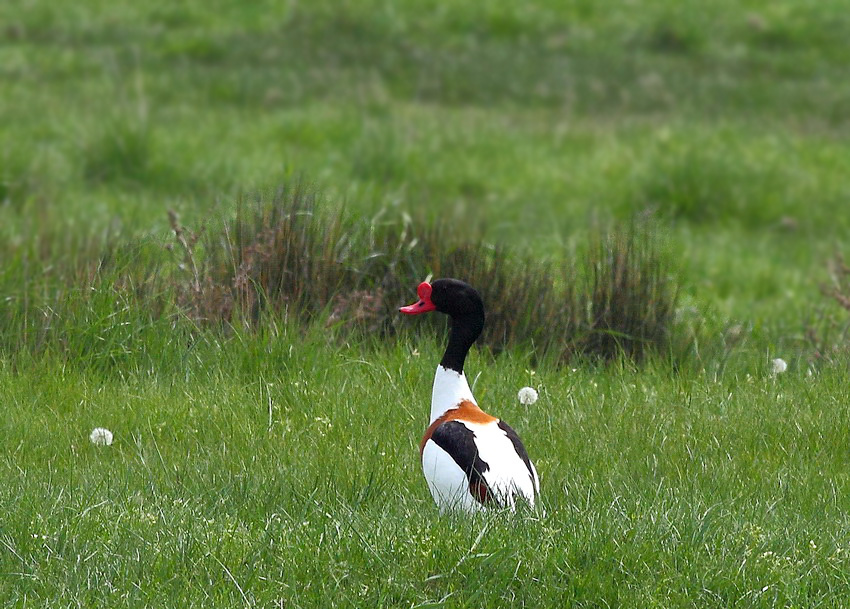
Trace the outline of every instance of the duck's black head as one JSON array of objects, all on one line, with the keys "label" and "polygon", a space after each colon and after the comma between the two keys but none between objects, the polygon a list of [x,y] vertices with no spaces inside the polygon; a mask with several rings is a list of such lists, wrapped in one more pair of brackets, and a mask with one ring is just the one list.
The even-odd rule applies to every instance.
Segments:
[{"label": "duck's black head", "polygon": [[471,316],[484,317],[484,307],[482,298],[479,292],[467,283],[457,279],[446,278],[436,280],[431,283],[422,282],[418,287],[419,302],[400,308],[400,312],[413,315],[433,311],[441,312],[453,318],[462,318]]},{"label": "duck's black head", "polygon": [[419,285],[417,291],[419,298],[417,302],[399,309],[403,313],[412,315],[435,311],[443,313],[451,317],[452,322],[449,340],[441,365],[461,373],[467,353],[483,330],[485,317],[483,301],[479,291],[459,279],[437,279],[431,283],[423,282]]}]

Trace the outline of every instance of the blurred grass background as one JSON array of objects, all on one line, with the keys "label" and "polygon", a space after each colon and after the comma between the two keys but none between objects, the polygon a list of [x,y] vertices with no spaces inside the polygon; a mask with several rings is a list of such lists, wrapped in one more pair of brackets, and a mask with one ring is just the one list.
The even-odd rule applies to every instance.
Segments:
[{"label": "blurred grass background", "polygon": [[65,256],[82,249],[76,241],[116,234],[123,239],[167,234],[166,208],[176,207],[190,225],[231,204],[241,192],[261,191],[299,176],[315,184],[330,202],[368,216],[393,207],[483,223],[487,239],[555,259],[584,237],[590,218],[627,218],[650,211],[665,222],[679,258],[686,263],[684,295],[720,318],[773,327],[775,337],[792,335],[808,311],[827,257],[848,232],[847,131],[850,84],[844,76],[850,53],[845,43],[850,21],[842,2],[666,2],[649,0],[627,3],[490,1],[470,6],[462,2],[256,2],[109,3],[90,0],[73,4],[13,0],[0,6],[0,108],[5,121],[0,132],[0,224],[8,260],[32,232],[56,234],[49,247]]}]

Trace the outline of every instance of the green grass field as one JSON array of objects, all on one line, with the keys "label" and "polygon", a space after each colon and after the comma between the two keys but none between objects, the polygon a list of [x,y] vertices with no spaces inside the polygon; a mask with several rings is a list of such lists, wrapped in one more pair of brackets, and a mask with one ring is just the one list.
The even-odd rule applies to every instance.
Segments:
[{"label": "green grass field", "polygon": [[[0,4],[0,442],[0,603],[9,607],[839,607],[850,606],[850,397],[845,312],[821,292],[835,251],[848,252],[850,14],[839,0],[632,2],[401,1],[137,2],[13,0]],[[214,234],[241,199],[297,182],[310,184],[325,210],[374,224],[407,214],[425,222],[448,218],[502,251],[560,265],[587,246],[593,227],[651,216],[663,239],[679,291],[676,332],[693,331],[687,352],[640,363],[578,360],[563,366],[525,343],[498,353],[474,349],[467,366],[480,403],[518,429],[542,477],[542,510],[533,514],[494,514],[472,519],[439,516],[421,475],[417,446],[427,418],[431,379],[445,338],[428,330],[381,339],[269,311],[256,326],[199,324],[180,305],[171,277],[182,272],[166,210],[176,209],[185,225]],[[819,359],[806,328],[836,319],[820,348],[833,355]],[[111,429],[115,443],[97,447],[88,438],[95,426]],[[537,404],[521,406],[515,392],[527,384],[541,391]],[[789,361],[787,373],[770,373],[776,356]]]}]

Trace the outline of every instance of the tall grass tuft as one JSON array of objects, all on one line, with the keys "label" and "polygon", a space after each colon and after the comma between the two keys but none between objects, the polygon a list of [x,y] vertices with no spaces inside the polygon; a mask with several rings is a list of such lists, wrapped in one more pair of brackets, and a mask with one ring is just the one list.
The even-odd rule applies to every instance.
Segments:
[{"label": "tall grass tuft", "polygon": [[633,225],[626,230],[618,229],[607,234],[597,233],[588,253],[590,275],[588,296],[589,330],[583,345],[584,352],[608,358],[614,357],[621,353],[633,359],[641,359],[648,353],[665,347],[669,344],[678,293],[672,277],[669,258],[664,256],[655,234],[640,225]]},{"label": "tall grass tuft", "polygon": [[206,332],[252,332],[277,321],[289,327],[324,327],[330,334],[346,338],[355,335],[387,339],[400,333],[445,331],[445,318],[436,314],[413,325],[399,315],[397,308],[415,298],[415,286],[427,276],[460,278],[479,288],[486,302],[488,319],[480,344],[494,352],[521,345],[565,363],[576,356],[610,359],[623,355],[638,360],[653,352],[667,353],[677,296],[669,261],[653,231],[640,224],[617,230],[596,229],[585,252],[565,254],[562,260],[543,260],[490,244],[467,222],[427,221],[400,213],[361,218],[321,203],[315,192],[298,185],[279,189],[271,196],[239,200],[232,216],[196,230],[184,225],[175,212],[168,212],[173,238],[164,249],[150,239],[127,243],[110,233],[65,245],[58,226],[53,240],[46,231],[25,247],[9,248],[10,258],[0,275],[6,301],[0,315],[0,346],[4,352],[54,352],[64,358],[106,369],[150,368],[159,353],[185,348]]},{"label": "tall grass tuft", "polygon": [[193,320],[201,324],[236,321],[249,327],[258,323],[267,310],[308,322],[327,308],[342,287],[356,272],[356,265],[344,262],[351,254],[350,241],[353,235],[342,227],[342,213],[320,218],[314,192],[298,186],[277,190],[269,201],[261,196],[252,201],[238,200],[234,219],[226,220],[218,231],[195,231],[182,225],[174,211],[168,213],[176,244],[178,272],[172,275],[177,301]]},{"label": "tall grass tuft", "polygon": [[495,352],[514,345],[528,345],[552,353],[563,362],[577,355],[611,359],[621,354],[637,360],[649,353],[667,351],[677,296],[670,266],[653,231],[640,224],[610,232],[599,228],[585,256],[567,256],[558,264],[492,246],[463,223],[418,221],[404,214],[357,220],[339,210],[321,209],[316,195],[302,186],[280,189],[271,197],[239,202],[234,216],[217,231],[208,231],[204,238],[181,225],[173,213],[170,220],[181,257],[173,278],[177,302],[197,324],[239,323],[249,328],[267,319],[266,312],[303,324],[317,320],[346,332],[360,332],[384,337],[424,327],[444,327],[440,316],[414,326],[402,321],[396,310],[415,296],[415,286],[428,275],[460,278],[479,288],[485,300],[489,317],[481,342]]}]

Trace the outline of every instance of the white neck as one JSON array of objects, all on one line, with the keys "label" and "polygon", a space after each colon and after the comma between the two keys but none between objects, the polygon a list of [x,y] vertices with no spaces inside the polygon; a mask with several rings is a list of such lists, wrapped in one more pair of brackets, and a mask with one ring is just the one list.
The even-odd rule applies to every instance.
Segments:
[{"label": "white neck", "polygon": [[462,400],[470,401],[477,405],[476,401],[473,396],[465,375],[438,365],[433,383],[430,422],[432,423],[450,409],[457,407]]}]

